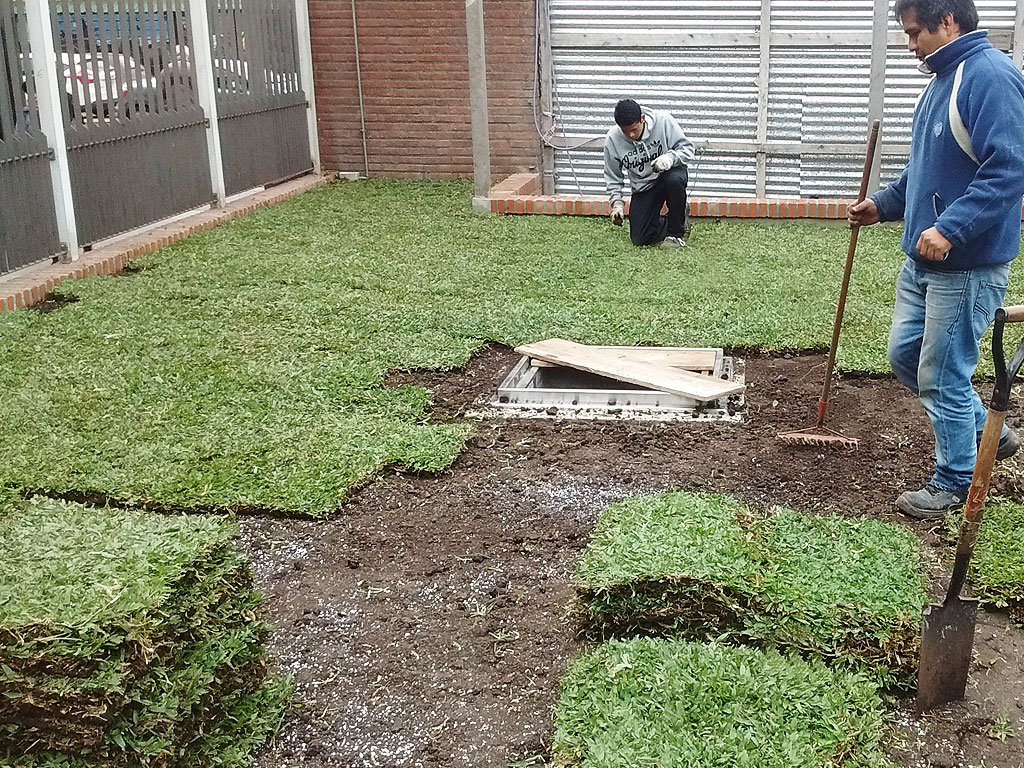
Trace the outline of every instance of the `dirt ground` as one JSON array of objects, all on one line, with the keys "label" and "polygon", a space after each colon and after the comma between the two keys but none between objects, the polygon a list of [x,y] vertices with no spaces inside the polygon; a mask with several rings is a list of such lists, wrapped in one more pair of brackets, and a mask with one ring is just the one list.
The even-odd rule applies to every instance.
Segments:
[{"label": "dirt ground", "polygon": [[[571,572],[600,510],[632,494],[672,489],[730,493],[753,506],[780,504],[803,510],[860,513],[907,524],[925,540],[938,579],[945,573],[938,536],[928,525],[908,523],[893,508],[896,493],[927,481],[932,461],[930,427],[915,398],[888,378],[846,378],[833,389],[831,426],[862,441],[858,451],[795,447],[775,439],[776,432],[812,424],[825,363],[823,356],[765,358],[735,353],[746,360],[746,417],[742,424],[591,422],[560,420],[478,419],[466,450],[448,470],[434,476],[393,472],[363,489],[331,520],[243,518],[241,544],[254,562],[261,588],[269,597],[264,612],[277,628],[270,647],[277,666],[297,680],[297,702],[280,734],[256,761],[259,768],[398,766],[541,766],[550,750],[553,705],[566,660],[580,647],[568,610],[572,600]],[[906,768],[1024,765],[1024,721],[1020,697],[1024,668],[1024,634],[1001,614],[987,613],[979,621],[976,663],[967,702],[921,720],[912,716],[912,702],[902,702],[894,716],[891,754]],[[396,373],[391,385],[421,384],[434,392],[433,420],[458,420],[485,401],[518,357],[506,348],[488,347],[461,371]],[[1021,494],[1014,459],[998,470],[993,492]]]}]

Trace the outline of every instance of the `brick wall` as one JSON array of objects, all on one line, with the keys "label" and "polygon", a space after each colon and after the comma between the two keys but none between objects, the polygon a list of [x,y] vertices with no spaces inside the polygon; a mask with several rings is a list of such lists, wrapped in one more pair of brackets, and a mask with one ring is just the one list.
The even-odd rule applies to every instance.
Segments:
[{"label": "brick wall", "polygon": [[[356,0],[356,12],[370,176],[440,178],[473,176],[465,11],[465,0]],[[484,0],[492,173],[496,181],[510,174],[539,166],[540,144],[533,126],[532,101],[534,54],[534,0]],[[351,0],[309,0],[309,5],[322,162],[325,169],[364,172]]]}]

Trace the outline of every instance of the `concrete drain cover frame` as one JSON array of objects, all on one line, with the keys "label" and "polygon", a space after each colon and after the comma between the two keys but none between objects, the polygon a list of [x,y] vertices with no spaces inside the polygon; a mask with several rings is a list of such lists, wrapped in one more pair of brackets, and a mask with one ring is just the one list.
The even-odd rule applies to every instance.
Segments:
[{"label": "concrete drain cover frame", "polygon": [[[742,392],[706,402],[625,382],[565,366],[546,363],[524,355],[514,366],[498,387],[486,410],[472,415],[526,418],[554,418],[675,421],[741,421],[745,405]],[[714,368],[701,368],[713,378],[722,379],[741,385],[745,384],[745,367],[742,360],[725,356],[722,349],[705,348],[608,346],[591,348],[601,350],[650,352],[655,349],[666,352],[714,354]]]}]

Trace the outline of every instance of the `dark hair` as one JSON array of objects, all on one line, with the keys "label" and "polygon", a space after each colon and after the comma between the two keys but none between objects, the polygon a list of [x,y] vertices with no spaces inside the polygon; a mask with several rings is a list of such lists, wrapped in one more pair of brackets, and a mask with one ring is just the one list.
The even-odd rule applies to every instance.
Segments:
[{"label": "dark hair", "polygon": [[637,102],[631,99],[622,99],[616,105],[614,113],[615,123],[623,129],[640,121],[642,116],[641,109]]},{"label": "dark hair", "polygon": [[944,18],[948,15],[952,15],[954,20],[958,25],[962,34],[970,33],[977,29],[979,22],[978,14],[974,0],[897,0],[894,9],[894,16],[897,21],[901,21],[904,14],[911,10],[915,12],[918,22],[932,32],[936,31]]}]

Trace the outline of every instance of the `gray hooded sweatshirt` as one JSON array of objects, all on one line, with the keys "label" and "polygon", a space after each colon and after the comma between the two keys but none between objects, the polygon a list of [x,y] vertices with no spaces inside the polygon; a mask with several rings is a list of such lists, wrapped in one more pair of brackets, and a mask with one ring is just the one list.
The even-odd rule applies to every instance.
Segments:
[{"label": "gray hooded sweatshirt", "polygon": [[652,186],[660,174],[651,169],[651,162],[663,153],[671,153],[674,157],[673,167],[688,165],[694,159],[694,147],[672,115],[664,111],[642,109],[646,122],[643,135],[635,142],[628,138],[617,124],[607,132],[604,147],[604,175],[609,199],[613,206],[622,201],[627,174],[632,193],[641,192]]}]

